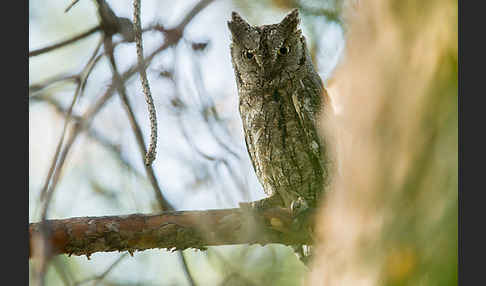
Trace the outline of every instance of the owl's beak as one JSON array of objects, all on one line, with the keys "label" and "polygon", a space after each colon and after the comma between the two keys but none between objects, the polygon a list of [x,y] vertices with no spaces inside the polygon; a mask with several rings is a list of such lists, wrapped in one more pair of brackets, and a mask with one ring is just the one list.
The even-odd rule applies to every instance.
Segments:
[{"label": "owl's beak", "polygon": [[264,55],[257,55],[259,54],[255,55],[255,60],[261,71],[261,73],[265,79],[271,79],[274,77],[274,73],[272,72],[273,68],[274,61],[272,58],[270,63],[267,58],[266,62],[264,59]]},{"label": "owl's beak", "polygon": [[262,69],[264,68],[263,55],[257,55],[259,54],[255,55],[255,60],[259,67]]},{"label": "owl's beak", "polygon": [[264,55],[255,55],[255,60],[257,64],[260,69],[260,73],[265,80],[270,80],[275,77],[274,67],[274,63],[275,63],[274,59],[272,57],[269,61],[267,55],[267,59],[264,60]]}]

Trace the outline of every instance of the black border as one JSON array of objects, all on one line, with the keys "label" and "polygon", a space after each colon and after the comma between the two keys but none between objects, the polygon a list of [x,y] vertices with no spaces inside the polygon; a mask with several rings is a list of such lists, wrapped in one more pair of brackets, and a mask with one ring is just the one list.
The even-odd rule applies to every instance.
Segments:
[{"label": "black border", "polygon": [[[486,114],[485,110],[486,106],[479,101],[485,97],[484,77],[486,64],[485,58],[486,46],[484,42],[484,11],[479,5],[482,1],[458,1],[459,20],[458,27],[458,42],[459,64],[458,81],[459,135],[459,190],[458,194],[459,206],[458,218],[459,222],[458,236],[458,285],[484,285],[484,262],[485,256],[484,245],[486,241],[484,215],[486,201],[478,197],[486,192],[483,181],[485,160],[484,151],[486,144],[484,137],[485,132],[484,123]],[[466,133],[471,134],[468,140]],[[465,166],[466,161],[470,166]],[[475,3],[478,7],[471,5]]]},{"label": "black border", "polygon": [[1,173],[2,185],[1,215],[2,219],[2,259],[5,263],[2,273],[2,284],[21,285],[28,285],[29,281],[28,254],[28,172],[28,120],[29,116],[28,97],[28,17],[29,13],[27,1],[13,1],[4,11],[6,16],[2,18],[3,35],[1,65],[3,71],[2,78],[3,85],[1,92],[2,99],[0,115],[2,134],[0,141],[3,145],[1,149],[3,166]]}]

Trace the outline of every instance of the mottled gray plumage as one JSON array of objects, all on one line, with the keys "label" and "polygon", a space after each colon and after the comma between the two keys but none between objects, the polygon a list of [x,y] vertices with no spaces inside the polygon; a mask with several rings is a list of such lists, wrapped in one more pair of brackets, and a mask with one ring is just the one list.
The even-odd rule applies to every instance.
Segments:
[{"label": "mottled gray plumage", "polygon": [[232,13],[232,19],[227,23],[232,35],[231,56],[236,78],[239,97],[239,109],[243,125],[247,148],[257,176],[265,192],[269,197],[254,204],[263,207],[279,205],[290,209],[297,202],[303,203],[308,207],[314,207],[329,181],[329,157],[326,150],[325,140],[320,139],[318,133],[319,128],[318,124],[330,109],[328,97],[321,80],[313,66],[304,36],[299,28],[299,10],[295,9],[277,24],[258,26],[251,26],[235,12]]}]

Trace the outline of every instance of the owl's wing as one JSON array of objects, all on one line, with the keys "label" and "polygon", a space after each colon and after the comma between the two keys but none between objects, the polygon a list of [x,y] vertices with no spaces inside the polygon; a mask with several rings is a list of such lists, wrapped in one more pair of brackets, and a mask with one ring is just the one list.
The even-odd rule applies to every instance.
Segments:
[{"label": "owl's wing", "polygon": [[[247,133],[250,133],[245,131],[244,133],[246,147],[249,155],[250,156],[250,160],[252,164],[254,171],[257,172],[257,169],[255,163],[255,159],[253,155],[253,153],[250,148],[249,145],[248,141],[252,142],[251,141],[251,135]],[[246,131],[246,128],[245,129]]]},{"label": "owl's wing", "polygon": [[301,125],[305,128],[316,127],[317,122],[317,118],[320,111],[321,100],[320,97],[321,89],[312,86],[306,85],[305,81],[300,81],[302,87],[296,91],[292,95],[292,102],[295,110],[299,118]]},{"label": "owl's wing", "polygon": [[[242,121],[244,133],[245,142],[247,150],[248,153],[253,167],[253,169],[259,181],[263,184],[261,180],[261,174],[260,170],[261,167],[255,156],[255,144],[254,139],[258,141],[258,138],[253,138],[249,126],[246,118],[241,118],[243,119]],[[243,112],[244,115],[247,112]]]},{"label": "owl's wing", "polygon": [[327,95],[320,79],[321,78],[317,77],[308,77],[300,80],[300,85],[292,95],[292,102],[299,119],[301,125],[305,131],[308,142],[314,154],[322,161],[322,156],[321,152],[327,147],[322,145],[322,141],[318,134],[320,115],[323,109],[328,105]]},{"label": "owl's wing", "polygon": [[[332,106],[331,100],[320,79],[317,76],[313,79],[307,79],[302,86],[303,90],[298,94],[301,100],[293,100],[294,106],[299,116],[301,123],[305,130],[312,150],[320,162],[324,174],[325,185],[329,185],[331,180],[331,174],[336,164],[334,156],[335,151],[333,148],[334,143],[331,135],[326,128],[322,129],[321,122],[334,113]],[[318,143],[321,148],[314,148],[314,141]],[[320,133],[320,131],[324,131],[324,133]]]}]

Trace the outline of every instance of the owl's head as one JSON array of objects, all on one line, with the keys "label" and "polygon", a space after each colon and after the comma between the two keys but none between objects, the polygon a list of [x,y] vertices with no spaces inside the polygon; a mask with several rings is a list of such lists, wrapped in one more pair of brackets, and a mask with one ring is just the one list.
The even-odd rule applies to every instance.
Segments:
[{"label": "owl's head", "polygon": [[293,9],[281,22],[277,24],[258,26],[251,26],[236,12],[232,12],[232,19],[227,23],[232,35],[231,54],[237,80],[239,85],[243,84],[262,87],[271,85],[275,85],[301,70],[308,60],[306,51],[305,40],[299,27],[299,14],[297,9]]}]

